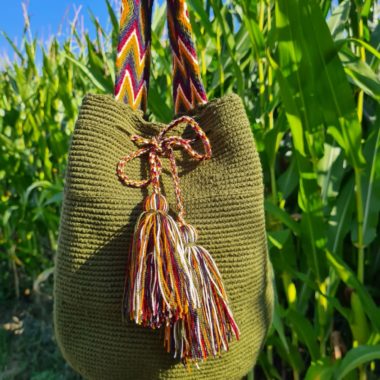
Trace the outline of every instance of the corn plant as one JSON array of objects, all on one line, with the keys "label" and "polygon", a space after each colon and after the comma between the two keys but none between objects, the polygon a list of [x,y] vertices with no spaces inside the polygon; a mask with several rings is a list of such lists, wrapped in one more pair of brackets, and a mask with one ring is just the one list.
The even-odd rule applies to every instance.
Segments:
[{"label": "corn plant", "polygon": [[[380,295],[377,278],[380,268],[379,242],[380,178],[380,78],[379,73],[380,47],[379,4],[370,0],[188,0],[204,80],[210,99],[235,91],[244,101],[263,166],[269,252],[275,273],[276,301],[273,324],[256,367],[247,375],[248,379],[377,379],[380,375]],[[116,13],[107,1],[112,30],[108,32],[92,16],[97,32],[93,39],[74,22],[65,41],[59,43],[57,38],[41,43],[26,33],[22,48],[13,45],[16,58],[5,64],[1,72],[0,125],[1,154],[0,159],[0,254],[1,278],[0,299],[19,298],[40,276],[51,268],[56,249],[59,214],[68,146],[81,99],[86,92],[111,93],[114,79],[114,56],[118,25]],[[165,4],[155,6],[152,30],[152,67],[149,100],[149,118],[167,122],[172,118],[170,58],[165,23]]]}]

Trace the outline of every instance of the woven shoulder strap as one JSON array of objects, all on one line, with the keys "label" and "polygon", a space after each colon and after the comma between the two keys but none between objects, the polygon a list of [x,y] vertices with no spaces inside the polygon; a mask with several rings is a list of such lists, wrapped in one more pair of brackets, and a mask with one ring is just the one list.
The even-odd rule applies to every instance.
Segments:
[{"label": "woven shoulder strap", "polygon": [[[126,103],[134,109],[140,109],[146,112],[150,70],[151,22],[153,0],[122,0],[122,6],[120,22],[120,30],[116,63],[115,98]],[[198,104],[207,103],[207,96],[201,78],[198,60],[192,35],[192,30],[185,0],[167,0],[167,20],[173,65],[173,97],[176,114],[193,108]]]}]

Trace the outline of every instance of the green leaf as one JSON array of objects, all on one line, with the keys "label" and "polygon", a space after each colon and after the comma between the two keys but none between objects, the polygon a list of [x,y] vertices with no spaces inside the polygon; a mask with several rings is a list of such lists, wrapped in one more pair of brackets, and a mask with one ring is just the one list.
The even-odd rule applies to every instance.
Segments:
[{"label": "green leaf", "polygon": [[327,245],[328,249],[336,254],[341,251],[344,239],[351,227],[354,209],[354,179],[351,177],[346,184],[343,185],[341,189],[339,189],[339,195],[331,211],[328,223],[328,240]]},{"label": "green leaf", "polygon": [[48,188],[52,186],[51,182],[47,181],[36,181],[26,189],[25,194],[25,201],[27,202],[29,198],[32,191],[37,188]]},{"label": "green leaf", "polygon": [[362,46],[369,52],[378,59],[380,59],[380,52],[377,50],[372,46],[366,42],[360,39],[354,38],[349,38],[344,41],[346,42],[354,42],[357,44]]},{"label": "green leaf", "polygon": [[114,10],[109,0],[106,0],[106,2],[108,14],[111,20],[112,26],[112,41],[113,51],[116,51],[117,41],[119,33],[119,22],[117,18]]},{"label": "green leaf", "polygon": [[256,10],[252,3],[252,2],[246,0],[242,2],[242,12],[241,16],[243,24],[248,33],[251,44],[253,48],[255,59],[265,56],[265,42],[263,34],[259,27],[258,23],[256,21],[255,12]]},{"label": "green leaf", "polygon": [[298,223],[284,210],[275,205],[271,202],[267,200],[265,200],[264,206],[266,211],[268,212],[285,225],[290,228],[295,235],[298,236],[300,235],[300,227]]},{"label": "green leaf", "polygon": [[292,134],[293,142],[295,150],[295,159],[297,172],[299,173],[299,181],[298,204],[303,211],[301,222],[301,232],[302,241],[309,263],[317,278],[321,278],[321,266],[323,263],[317,258],[323,251],[319,250],[324,247],[324,225],[322,216],[322,203],[319,195],[319,191],[317,181],[317,176],[311,163],[306,157],[305,146],[303,136],[303,129],[300,112],[292,94],[290,86],[276,62],[268,55],[269,60],[276,73],[276,77],[280,84],[280,92]]},{"label": "green leaf", "polygon": [[196,12],[197,16],[200,18],[202,26],[206,29],[206,32],[210,39],[211,38],[215,38],[216,35],[211,22],[210,21],[209,15],[207,13],[204,8],[203,1],[201,0],[194,0],[190,2],[189,3],[190,8],[191,6],[193,12],[192,13]]},{"label": "green leaf", "polygon": [[373,98],[378,101],[380,101],[380,80],[376,74],[367,63],[363,62],[357,57],[347,48],[341,51],[339,55],[341,59],[344,66],[345,71],[348,75],[351,81],[357,86],[362,89],[365,93]]},{"label": "green leaf", "polygon": [[317,361],[313,361],[307,371],[304,379],[307,380],[332,380],[334,373],[334,364],[330,359],[324,358]]},{"label": "green leaf", "polygon": [[[362,190],[362,195],[364,207],[363,223],[364,239],[364,244],[367,246],[372,243],[377,236],[377,228],[379,219],[380,205],[380,148],[380,129],[375,127],[368,137],[364,147],[364,154],[368,163],[368,164],[362,172],[361,182]],[[352,240],[357,242],[357,224],[356,222],[352,232]]]},{"label": "green leaf", "polygon": [[[282,378],[278,372],[278,370],[274,367],[272,363],[270,363],[267,357],[264,352],[261,352],[258,359],[257,363],[261,368],[263,371],[267,379],[276,380],[282,380]],[[255,378],[253,377],[252,376],[252,380]],[[249,378],[246,379],[249,380]]]},{"label": "green leaf", "polygon": [[323,204],[327,204],[329,198],[335,198],[338,194],[338,187],[344,173],[343,166],[343,157],[341,148],[336,146],[336,143],[333,141],[331,145],[327,143],[324,144],[324,153],[323,157],[319,160],[317,164],[318,174],[318,183],[321,189],[321,195],[323,202]]},{"label": "green leaf", "polygon": [[373,6],[373,0],[364,0],[364,4],[362,6],[360,14],[361,17],[368,17],[371,10],[372,4]]},{"label": "green leaf", "polygon": [[368,323],[364,310],[363,305],[359,297],[355,291],[350,293],[351,317],[349,321],[351,330],[352,331],[353,339],[360,344],[366,344],[368,340],[370,333]]},{"label": "green leaf", "polygon": [[286,117],[283,111],[276,120],[275,127],[266,132],[265,137],[265,151],[268,158],[269,166],[274,165],[276,158],[277,153],[282,140],[284,135],[288,128]]},{"label": "green leaf", "polygon": [[279,66],[289,86],[289,96],[293,96],[305,132],[305,136],[311,156],[320,156],[321,152],[318,142],[321,138],[322,125],[328,126],[328,131],[343,148],[351,165],[357,168],[363,167],[365,162],[361,148],[361,129],[357,115],[353,96],[333,41],[320,9],[314,0],[279,0],[276,4],[276,24],[278,36],[278,45],[280,62]]},{"label": "green leaf", "polygon": [[367,160],[368,164],[364,172],[362,185],[364,208],[363,224],[364,238],[364,242],[367,246],[374,240],[377,235],[377,228],[379,219],[380,207],[380,128],[375,128],[368,138],[364,148],[364,153]]},{"label": "green leaf", "polygon": [[334,379],[339,380],[344,379],[351,371],[360,366],[373,360],[380,359],[380,344],[375,346],[361,346],[351,349],[344,357],[339,364],[335,371],[334,375]]},{"label": "green leaf", "polygon": [[166,4],[164,1],[161,6],[157,6],[155,10],[154,14],[152,18],[152,31],[158,36],[162,36],[165,27],[166,21]]},{"label": "green leaf", "polygon": [[69,55],[64,53],[63,56],[70,61],[76,65],[90,80],[94,86],[100,90],[100,91],[105,93],[106,89],[103,84],[99,82],[96,78],[86,66],[77,59],[72,57]]},{"label": "green leaf", "polygon": [[[378,23],[373,32],[371,35],[370,41],[370,45],[378,52],[380,49],[380,23]],[[379,61],[376,57],[375,55],[369,54],[368,59],[368,61],[369,65],[373,68]]]},{"label": "green leaf", "polygon": [[301,314],[294,310],[290,309],[287,312],[286,318],[296,333],[299,339],[306,345],[311,356],[312,360],[317,360],[319,357],[319,349],[317,343],[317,337],[314,329],[309,320],[307,319]]},{"label": "green leaf", "polygon": [[106,0],[107,9],[109,17],[110,17],[113,28],[113,30],[114,30],[118,31],[119,25],[119,23],[114,10],[112,6],[111,5],[109,0]]},{"label": "green leaf", "polygon": [[225,5],[219,0],[210,0],[210,3],[222,32],[222,35],[224,40],[225,46],[229,54],[230,61],[233,69],[233,72],[235,76],[234,80],[236,81],[237,89],[239,94],[243,94],[244,90],[244,82],[241,70],[235,56],[235,40],[233,32],[231,28],[226,19],[227,10]]},{"label": "green leaf", "polygon": [[286,229],[287,230],[270,231],[268,232],[268,236],[269,242],[279,250],[283,249],[284,245],[291,235],[290,230]]},{"label": "green leaf", "polygon": [[279,339],[278,337],[273,337],[273,344],[276,348],[276,350],[282,360],[290,365],[292,369],[298,372],[302,372],[305,366],[304,361],[298,349],[299,348],[294,345],[289,345],[289,351],[286,351]]},{"label": "green leaf", "polygon": [[338,39],[343,38],[345,33],[346,25],[345,25],[349,18],[350,8],[351,10],[351,4],[350,0],[344,0],[333,10],[331,15],[327,23],[331,33],[335,40]]},{"label": "green leaf", "polygon": [[17,47],[16,45],[11,39],[8,35],[8,34],[3,31],[1,31],[1,33],[7,41],[11,46],[13,50],[22,62],[25,59],[22,53]]},{"label": "green leaf", "polygon": [[355,275],[345,262],[338,256],[330,251],[326,251],[326,255],[327,259],[339,276],[343,282],[351,288],[355,289],[363,305],[368,318],[372,323],[374,329],[378,332],[380,332],[380,309],[376,305],[373,300],[364,287],[359,281]]},{"label": "green leaf", "polygon": [[105,71],[104,58],[97,52],[95,47],[88,34],[85,35],[87,45],[87,49],[88,61],[87,66],[93,77],[96,79],[97,83],[100,83],[107,93],[112,93],[114,85],[110,78],[105,75]]},{"label": "green leaf", "polygon": [[283,321],[283,315],[284,313],[278,301],[277,292],[276,294],[274,308],[273,320],[272,323],[280,338],[282,344],[285,351],[289,354],[289,346],[286,338]]},{"label": "green leaf", "polygon": [[287,199],[294,191],[297,187],[297,185],[299,181],[299,175],[296,160],[294,157],[292,157],[289,165],[285,171],[285,172],[280,175],[277,180],[278,187],[280,191],[282,194],[283,198]]}]

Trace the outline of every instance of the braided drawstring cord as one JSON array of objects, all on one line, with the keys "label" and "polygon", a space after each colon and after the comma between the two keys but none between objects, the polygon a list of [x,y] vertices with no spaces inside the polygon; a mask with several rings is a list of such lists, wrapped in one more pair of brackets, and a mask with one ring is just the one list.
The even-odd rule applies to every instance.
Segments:
[{"label": "braided drawstring cord", "polygon": [[[161,157],[167,157],[169,160],[176,198],[178,214],[177,218],[180,225],[185,224],[184,218],[185,212],[183,198],[180,187],[179,175],[174,153],[174,149],[179,148],[183,149],[194,159],[201,161],[211,158],[211,146],[208,138],[203,130],[193,118],[186,116],[182,116],[169,124],[160,131],[158,135],[149,139],[136,135],[131,136],[131,140],[142,146],[140,149],[120,159],[117,168],[117,174],[124,184],[131,187],[142,188],[152,184],[154,193],[161,194],[160,181],[160,177],[162,173],[162,162]],[[149,154],[149,178],[145,180],[131,180],[125,173],[125,167],[128,162],[147,153]],[[171,136],[167,136],[168,133],[180,124],[186,125],[190,125],[196,135],[196,139],[186,139],[175,135]],[[197,152],[190,144],[198,139],[201,140],[204,148],[204,153]]]}]

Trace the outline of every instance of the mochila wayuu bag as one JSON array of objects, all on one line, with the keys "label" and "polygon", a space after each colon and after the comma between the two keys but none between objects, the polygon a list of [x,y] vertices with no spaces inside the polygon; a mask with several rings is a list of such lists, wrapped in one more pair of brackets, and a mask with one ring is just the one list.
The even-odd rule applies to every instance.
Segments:
[{"label": "mochila wayuu bag", "polygon": [[86,379],[214,379],[239,380],[252,368],[264,343],[273,315],[273,273],[268,254],[265,226],[262,169],[248,119],[241,98],[234,93],[208,101],[202,82],[185,0],[167,0],[168,33],[172,52],[174,117],[169,124],[145,120],[149,81],[152,1],[125,0],[122,4],[114,96],[89,94],[84,97],[70,143],[54,273],[54,328],[58,346],[69,365]]}]

